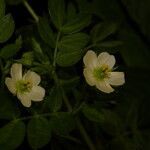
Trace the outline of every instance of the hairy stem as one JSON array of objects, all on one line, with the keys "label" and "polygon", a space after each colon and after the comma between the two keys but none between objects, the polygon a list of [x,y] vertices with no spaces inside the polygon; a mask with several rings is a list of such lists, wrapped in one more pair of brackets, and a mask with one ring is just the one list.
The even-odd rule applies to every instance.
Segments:
[{"label": "hairy stem", "polygon": [[56,60],[58,48],[58,44],[60,36],[60,32],[58,32],[56,42],[54,53],[53,64],[54,68],[56,65]]},{"label": "hairy stem", "polygon": [[24,0],[23,3],[26,8],[31,15],[34,19],[37,23],[39,21],[39,17],[38,16],[32,8],[27,1]]}]

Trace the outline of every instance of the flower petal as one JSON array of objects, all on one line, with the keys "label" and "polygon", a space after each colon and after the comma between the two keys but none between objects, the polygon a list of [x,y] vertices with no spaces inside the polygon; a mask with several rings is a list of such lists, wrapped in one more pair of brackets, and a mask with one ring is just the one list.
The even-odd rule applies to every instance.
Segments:
[{"label": "flower petal", "polygon": [[15,81],[10,78],[6,78],[5,81],[5,83],[10,92],[15,95],[16,93]]},{"label": "flower petal", "polygon": [[30,91],[31,100],[34,101],[42,101],[45,95],[45,89],[39,86],[34,86],[32,89],[31,93]]},{"label": "flower petal", "polygon": [[96,86],[99,90],[106,93],[110,93],[114,91],[114,90],[107,81],[101,81],[97,83]]},{"label": "flower petal", "polygon": [[104,52],[103,51],[100,55],[99,53],[98,60],[100,66],[104,65],[108,65],[110,69],[112,69],[116,62],[115,57],[114,56],[109,54],[110,53]]},{"label": "flower petal", "polygon": [[23,94],[19,93],[17,93],[17,96],[20,101],[21,101],[22,105],[26,107],[30,107],[31,105],[31,101],[30,94],[28,93]]},{"label": "flower petal", "polygon": [[92,86],[94,86],[96,82],[96,80],[95,80],[93,75],[92,70],[88,69],[90,68],[85,68],[83,72],[85,78],[87,83]]},{"label": "flower petal", "polygon": [[109,82],[111,85],[120,86],[118,85],[123,85],[125,82],[124,72],[111,72],[110,75]]},{"label": "flower petal", "polygon": [[38,85],[41,81],[41,77],[36,73],[32,71],[28,70],[30,71],[27,71],[27,72],[24,76],[23,78],[28,81],[32,83],[33,87],[34,86]]},{"label": "flower petal", "polygon": [[16,80],[14,81],[22,79],[22,64],[21,64],[16,63],[12,65],[11,69],[11,73],[10,73],[13,80]]},{"label": "flower petal", "polygon": [[97,58],[97,56],[95,52],[91,50],[89,50],[85,55],[83,58],[83,61],[86,67],[92,68],[96,66],[97,66],[97,61],[98,63]]}]

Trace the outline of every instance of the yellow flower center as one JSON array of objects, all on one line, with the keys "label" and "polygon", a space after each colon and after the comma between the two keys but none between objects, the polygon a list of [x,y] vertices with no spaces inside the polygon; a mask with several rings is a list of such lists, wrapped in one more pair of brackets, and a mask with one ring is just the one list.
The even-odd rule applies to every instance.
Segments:
[{"label": "yellow flower center", "polygon": [[106,78],[109,78],[109,74],[111,70],[109,68],[107,65],[103,65],[103,66],[99,68],[95,68],[93,72],[94,78],[96,78],[98,80],[102,80]]},{"label": "yellow flower center", "polygon": [[32,87],[32,84],[28,81],[23,80],[19,80],[18,82],[17,80],[16,86],[17,92],[21,93],[25,93],[30,91]]}]

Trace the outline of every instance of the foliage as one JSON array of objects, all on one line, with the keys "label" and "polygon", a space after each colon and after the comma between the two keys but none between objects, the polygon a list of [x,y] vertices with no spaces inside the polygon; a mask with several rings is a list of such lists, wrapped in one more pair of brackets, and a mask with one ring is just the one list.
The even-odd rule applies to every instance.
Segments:
[{"label": "foliage", "polygon": [[[131,150],[146,150],[150,149],[150,115],[149,110],[150,104],[149,99],[150,95],[149,91],[150,79],[149,81],[150,71],[149,65],[150,63],[150,43],[149,8],[150,2],[147,0],[140,1],[132,0],[72,0],[46,0],[41,2],[40,0],[33,1],[15,0],[0,0],[0,75],[1,79],[0,94],[0,149],[4,150],[23,149],[21,148],[38,150],[39,149],[68,150]],[[107,51],[116,56],[117,65],[121,71],[125,72],[126,84],[120,88],[116,88],[115,92],[111,94],[105,94],[87,85],[83,76],[83,57],[90,48],[98,54],[103,51]],[[46,89],[46,95],[43,101],[34,104],[29,108],[24,108],[16,97],[9,92],[5,85],[5,77],[9,76],[11,65],[16,62],[23,64],[24,68],[37,72],[41,77],[41,85]],[[91,140],[95,148],[90,144]]]}]

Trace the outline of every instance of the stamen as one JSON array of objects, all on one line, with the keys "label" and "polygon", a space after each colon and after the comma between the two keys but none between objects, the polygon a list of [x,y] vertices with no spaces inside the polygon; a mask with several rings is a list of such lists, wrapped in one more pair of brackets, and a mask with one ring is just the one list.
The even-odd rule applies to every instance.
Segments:
[{"label": "stamen", "polygon": [[25,93],[30,91],[32,87],[31,83],[29,81],[19,80],[16,84],[16,86],[17,92],[21,93]]},{"label": "stamen", "polygon": [[102,80],[106,78],[109,78],[109,72],[111,71],[107,65],[103,65],[103,66],[99,68],[95,68],[93,72],[94,77],[98,80]]}]

